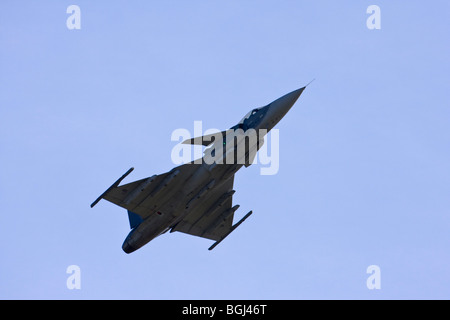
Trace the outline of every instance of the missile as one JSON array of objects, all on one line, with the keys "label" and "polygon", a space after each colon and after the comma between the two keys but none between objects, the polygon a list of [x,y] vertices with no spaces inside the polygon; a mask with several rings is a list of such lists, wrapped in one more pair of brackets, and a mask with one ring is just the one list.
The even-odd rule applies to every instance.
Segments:
[{"label": "missile", "polygon": [[149,178],[144,181],[137,187],[131,192],[129,194],[122,202],[123,205],[128,205],[140,194],[154,181],[157,176],[158,175],[153,175],[153,176]]},{"label": "missile", "polygon": [[179,170],[175,170],[166,177],[164,179],[150,194],[149,197],[154,197],[163,189],[178,175],[180,171]]},{"label": "missile", "polygon": [[236,191],[235,190],[231,190],[231,191],[225,193],[208,209],[204,215],[204,217],[208,217],[209,216],[221,207]]},{"label": "missile", "polygon": [[205,234],[216,228],[221,224],[226,221],[227,218],[237,210],[240,206],[241,205],[236,205],[231,208],[225,211],[207,227],[203,233],[204,234]]},{"label": "missile", "polygon": [[249,211],[241,220],[231,227],[230,231],[228,232],[224,235],[212,245],[212,246],[208,248],[208,250],[212,250],[213,249],[221,242],[243,222],[252,214],[252,211]]},{"label": "missile", "polygon": [[[224,203],[235,193],[235,189],[225,193],[213,204],[206,210],[204,214],[199,217],[191,226],[189,229],[190,230],[195,227],[198,223],[200,221],[203,219],[208,217],[214,213],[221,208]],[[177,231],[176,226],[172,228],[171,232]]]},{"label": "missile", "polygon": [[205,186],[190,200],[188,202],[185,207],[185,209],[187,209],[194,203],[199,199],[209,190],[214,186],[215,182],[215,180],[213,179]]},{"label": "missile", "polygon": [[92,208],[109,192],[114,188],[118,187],[118,186],[125,177],[131,173],[134,169],[132,166],[128,171],[124,174],[115,182],[103,193],[89,206]]}]

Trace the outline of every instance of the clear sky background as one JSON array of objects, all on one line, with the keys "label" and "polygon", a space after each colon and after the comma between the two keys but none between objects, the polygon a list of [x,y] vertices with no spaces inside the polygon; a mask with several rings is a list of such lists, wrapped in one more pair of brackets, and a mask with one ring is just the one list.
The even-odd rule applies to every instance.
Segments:
[{"label": "clear sky background", "polygon": [[[449,1],[59,1],[0,1],[0,299],[450,299],[450,86]],[[207,250],[212,241],[180,233],[165,234],[128,256],[120,247],[130,228],[125,210],[103,200],[93,210],[88,205],[129,168],[136,167],[125,183],[171,170],[172,131],[178,128],[193,130],[194,120],[202,120],[204,128],[227,129],[235,124],[248,112],[308,83],[316,78],[277,127],[280,131],[280,167],[277,176],[261,176],[259,166],[240,169],[235,178],[234,204],[241,204],[237,218],[252,209],[255,213],[212,252]],[[73,3],[81,8],[81,30],[68,30],[66,8]],[[381,8],[381,30],[368,30],[366,8],[374,3]],[[81,270],[81,290],[66,288],[68,265],[78,265]],[[381,269],[381,289],[368,290],[366,268],[375,264]]]}]

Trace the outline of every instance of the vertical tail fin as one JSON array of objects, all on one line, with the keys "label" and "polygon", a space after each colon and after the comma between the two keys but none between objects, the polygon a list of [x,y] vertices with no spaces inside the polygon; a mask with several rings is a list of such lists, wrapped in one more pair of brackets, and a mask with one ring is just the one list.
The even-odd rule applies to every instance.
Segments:
[{"label": "vertical tail fin", "polygon": [[130,229],[133,229],[139,225],[143,220],[141,216],[129,210],[128,211],[128,216],[130,225]]}]

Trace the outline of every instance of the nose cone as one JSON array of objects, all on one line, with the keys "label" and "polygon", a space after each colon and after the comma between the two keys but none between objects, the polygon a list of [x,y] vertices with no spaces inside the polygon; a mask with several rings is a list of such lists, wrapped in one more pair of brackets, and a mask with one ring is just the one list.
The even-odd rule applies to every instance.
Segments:
[{"label": "nose cone", "polygon": [[289,110],[297,100],[306,87],[302,87],[302,88],[296,90],[289,93],[274,101],[273,103],[281,106],[288,109],[286,112],[289,111]]},{"label": "nose cone", "polygon": [[271,130],[286,114],[291,108],[300,96],[306,87],[301,88],[291,92],[272,102],[269,106],[267,117],[268,122],[266,126],[268,130]]}]

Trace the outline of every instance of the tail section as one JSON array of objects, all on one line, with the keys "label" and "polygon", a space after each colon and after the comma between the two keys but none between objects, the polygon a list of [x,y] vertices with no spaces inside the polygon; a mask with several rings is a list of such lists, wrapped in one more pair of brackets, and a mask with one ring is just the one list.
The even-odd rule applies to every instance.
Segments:
[{"label": "tail section", "polygon": [[143,220],[141,216],[129,210],[127,210],[128,214],[129,221],[130,225],[130,229],[133,229],[137,227]]}]

